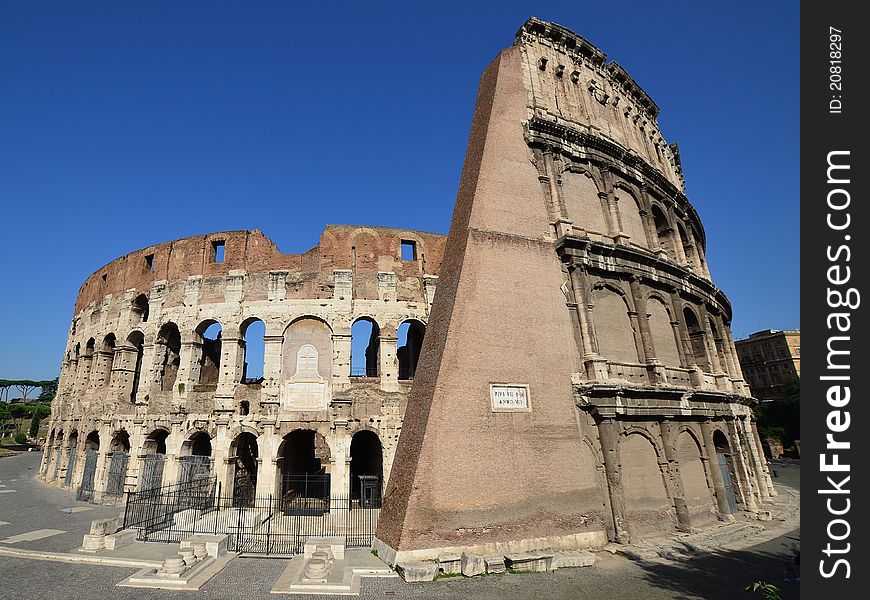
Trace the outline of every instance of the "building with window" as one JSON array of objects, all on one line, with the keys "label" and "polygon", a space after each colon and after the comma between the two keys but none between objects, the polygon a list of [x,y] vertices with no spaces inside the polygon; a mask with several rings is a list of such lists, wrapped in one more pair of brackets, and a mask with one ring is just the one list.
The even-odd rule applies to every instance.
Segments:
[{"label": "building with window", "polygon": [[735,341],[741,368],[753,395],[762,402],[777,400],[782,398],[785,387],[789,381],[800,377],[800,330],[780,330],[768,329],[751,334],[748,338]]}]

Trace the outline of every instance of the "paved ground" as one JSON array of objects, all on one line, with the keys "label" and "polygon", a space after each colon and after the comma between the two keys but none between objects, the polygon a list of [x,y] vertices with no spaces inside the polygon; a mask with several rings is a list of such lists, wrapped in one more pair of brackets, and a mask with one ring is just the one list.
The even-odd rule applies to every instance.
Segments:
[{"label": "paved ground", "polygon": [[[362,598],[483,598],[525,599],[550,598],[612,600],[723,600],[755,597],[742,591],[743,587],[760,578],[779,585],[785,599],[798,598],[798,583],[783,581],[782,560],[790,555],[790,548],[799,543],[800,533],[792,524],[768,523],[771,539],[754,545],[744,544],[686,561],[633,562],[601,551],[600,562],[593,567],[578,569],[561,569],[553,573],[489,576],[471,579],[449,578],[426,584],[408,584],[396,579],[364,579]],[[0,546],[68,552],[78,546],[92,519],[117,515],[119,510],[74,503],[72,494],[30,480],[38,467],[39,456],[34,453],[0,459],[0,484],[17,491],[0,494],[0,522],[10,522],[0,526]],[[116,583],[134,573],[135,569],[51,562],[0,556],[0,596],[22,600],[66,600],[77,597],[125,599],[179,597],[183,592],[141,590],[115,587]],[[187,592],[203,599],[270,598],[270,589],[287,564],[285,560],[250,558],[237,558],[198,592]],[[799,466],[777,464],[778,484],[799,487]],[[2,543],[5,538],[43,529],[55,529],[67,532],[28,542]],[[92,510],[70,514],[60,510],[78,505]]]}]

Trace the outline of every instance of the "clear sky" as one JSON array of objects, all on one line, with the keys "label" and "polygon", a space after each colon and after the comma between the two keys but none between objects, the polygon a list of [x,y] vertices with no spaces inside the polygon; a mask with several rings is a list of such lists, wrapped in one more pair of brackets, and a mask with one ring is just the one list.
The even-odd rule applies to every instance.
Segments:
[{"label": "clear sky", "polygon": [[326,222],[380,225],[447,233],[481,72],[529,16],[555,21],[583,35],[624,67],[661,107],[660,124],[665,140],[679,142],[689,197],[705,224],[712,277],[733,302],[735,338],[763,328],[799,328],[798,2],[486,2],[392,3],[259,1],[33,2],[0,2],[0,281],[0,378],[52,378],[57,375],[77,292],[85,278],[110,260],[144,246],[185,236],[231,229],[262,229],[285,252],[301,252],[315,245]]}]

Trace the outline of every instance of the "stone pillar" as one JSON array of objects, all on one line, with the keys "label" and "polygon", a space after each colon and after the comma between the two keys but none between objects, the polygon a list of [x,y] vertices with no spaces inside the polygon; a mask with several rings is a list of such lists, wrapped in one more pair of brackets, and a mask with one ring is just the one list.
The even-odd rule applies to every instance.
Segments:
[{"label": "stone pillar", "polygon": [[277,467],[277,455],[281,439],[276,433],[274,421],[263,422],[263,433],[257,438],[258,450],[258,468],[256,490],[256,496],[266,498],[271,496],[276,500],[280,490],[279,473]]},{"label": "stone pillar", "polygon": [[691,532],[693,528],[689,514],[680,472],[680,466],[676,454],[674,444],[675,433],[674,433],[671,421],[663,421],[659,423],[665,463],[661,464],[668,476],[669,485],[667,487],[669,495],[672,499],[677,521],[676,525],[677,531]]},{"label": "stone pillar", "polygon": [[85,355],[80,358],[81,380],[80,379],[79,389],[84,391],[90,389],[90,384],[93,365],[93,353],[88,355]]},{"label": "stone pillar", "polygon": [[650,363],[657,363],[655,350],[651,332],[649,328],[649,318],[646,307],[646,300],[640,288],[638,278],[634,277],[630,279],[630,287],[633,300],[637,314],[638,325],[645,362]]},{"label": "stone pillar", "polygon": [[[199,381],[200,366],[199,363],[202,351],[202,343],[197,339],[191,339],[182,333],[182,340],[179,359],[179,368],[173,393],[173,397],[177,403],[183,405],[184,401],[192,390],[192,386]],[[199,335],[194,334],[196,338]]]},{"label": "stone pillar", "polygon": [[590,327],[590,319],[588,313],[588,304],[586,291],[580,269],[572,266],[569,270],[569,274],[574,299],[581,331],[581,354],[583,358],[592,357],[597,357],[593,333]]},{"label": "stone pillar", "polygon": [[380,390],[387,392],[398,392],[399,388],[398,379],[397,336],[393,333],[385,333],[382,329],[379,341],[379,354]]},{"label": "stone pillar", "polygon": [[138,483],[143,454],[142,450],[145,440],[146,435],[143,428],[143,421],[138,420],[134,422],[134,426],[129,439],[130,447],[125,483],[124,487],[125,491],[135,491]]},{"label": "stone pillar", "polygon": [[771,497],[768,488],[763,466],[764,458],[760,451],[760,447],[756,445],[755,437],[752,431],[749,414],[739,419],[739,429],[746,446],[748,449],[750,462],[759,494],[760,503],[771,502]]},{"label": "stone pillar", "polygon": [[609,232],[617,243],[624,243],[629,238],[623,231],[612,182],[612,175],[608,167],[601,167],[600,171],[605,190],[599,193],[599,197],[607,208],[605,215],[608,217]]},{"label": "stone pillar", "polygon": [[350,498],[350,457],[349,450],[351,438],[345,425],[335,424],[330,437],[327,441],[330,447],[331,477],[331,487],[330,494],[332,498]]},{"label": "stone pillar", "polygon": [[100,502],[106,486],[107,470],[107,456],[111,450],[112,432],[109,426],[105,425],[99,429],[101,445],[98,452],[94,480],[94,498]]},{"label": "stone pillar", "polygon": [[351,343],[352,337],[349,329],[345,328],[337,332],[332,335],[333,347],[333,367],[332,371],[333,385],[338,386],[345,385],[350,383],[351,356]]},{"label": "stone pillar", "polygon": [[763,472],[769,495],[773,498],[777,497],[778,493],[776,490],[771,478],[768,462],[763,452],[763,447],[758,430],[756,421],[754,419],[750,419],[749,424],[750,433],[754,438],[759,454],[759,458],[762,464]]},{"label": "stone pillar", "polygon": [[614,420],[610,418],[602,418],[598,423],[599,437],[603,453],[603,459],[608,487],[613,528],[612,537],[618,543],[630,543],[630,537],[627,527],[627,518],[624,500],[624,492],[621,480],[621,464],[619,448],[619,437]]},{"label": "stone pillar", "polygon": [[284,337],[283,334],[268,332],[263,336],[264,344],[264,377],[261,394],[261,403],[266,402],[278,402],[280,395],[280,383],[282,364],[282,350]]},{"label": "stone pillar", "polygon": [[216,437],[212,441],[212,458],[215,470],[216,480],[221,491],[221,496],[226,497],[232,495],[232,484],[234,472],[234,460],[229,459],[231,455],[230,448],[232,440],[229,439],[228,425],[229,421],[222,417],[217,423]]},{"label": "stone pillar", "polygon": [[184,435],[181,428],[182,423],[182,419],[174,418],[171,424],[171,431],[165,440],[166,450],[166,454],[164,462],[163,485],[168,485],[178,483],[178,477],[179,467],[178,460],[184,440]]},{"label": "stone pillar", "polygon": [[752,478],[750,475],[750,470],[747,464],[744,446],[741,442],[736,421],[736,418],[728,421],[729,435],[732,448],[732,456],[735,462],[735,466],[738,476],[738,483],[743,489],[743,495],[746,510],[753,513],[758,512],[758,508],[755,497],[756,492],[752,484]]},{"label": "stone pillar", "polygon": [[673,229],[675,253],[676,262],[682,266],[688,266],[688,261],[683,246],[677,223],[679,223],[672,204],[667,207],[668,217]]},{"label": "stone pillar", "polygon": [[714,429],[711,421],[707,420],[701,422],[701,431],[706,454],[708,458],[709,471],[711,479],[713,482],[715,496],[720,520],[730,521],[734,520],[727,500],[724,482],[718,461],[717,453],[714,440]]}]

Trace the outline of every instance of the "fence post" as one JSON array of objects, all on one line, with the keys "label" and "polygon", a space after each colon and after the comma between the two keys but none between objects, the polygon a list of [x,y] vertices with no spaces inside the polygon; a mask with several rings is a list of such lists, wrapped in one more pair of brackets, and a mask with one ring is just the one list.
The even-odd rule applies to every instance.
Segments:
[{"label": "fence post", "polygon": [[273,496],[270,492],[269,499],[269,514],[267,530],[266,541],[266,555],[270,554],[271,546],[271,526],[273,518],[274,513],[273,506]]}]

